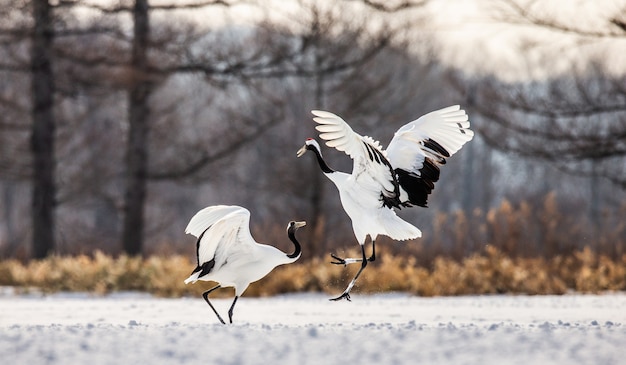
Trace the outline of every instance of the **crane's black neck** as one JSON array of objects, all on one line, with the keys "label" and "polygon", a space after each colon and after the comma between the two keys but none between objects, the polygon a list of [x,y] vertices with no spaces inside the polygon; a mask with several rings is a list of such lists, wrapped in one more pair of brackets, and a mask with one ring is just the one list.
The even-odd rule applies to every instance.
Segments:
[{"label": "crane's black neck", "polygon": [[313,146],[308,146],[308,149],[313,151],[315,153],[316,157],[316,158],[321,169],[325,174],[336,172],[328,166],[323,158],[319,149]]},{"label": "crane's black neck", "polygon": [[290,240],[291,240],[295,247],[294,252],[290,254],[287,255],[288,258],[293,259],[294,259],[300,256],[301,252],[301,246],[299,242],[297,240],[295,236],[295,232],[297,228],[296,228],[292,226],[288,230],[288,236]]}]

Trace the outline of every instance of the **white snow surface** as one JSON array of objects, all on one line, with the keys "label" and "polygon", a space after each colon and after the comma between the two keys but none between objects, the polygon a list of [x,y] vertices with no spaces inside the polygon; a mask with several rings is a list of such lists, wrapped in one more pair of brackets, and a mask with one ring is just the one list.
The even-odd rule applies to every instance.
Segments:
[{"label": "white snow surface", "polygon": [[[424,298],[403,294],[353,295],[353,302],[331,302],[325,294],[295,294],[264,298],[241,297],[236,305],[233,325],[221,325],[202,298],[163,299],[132,293],[96,297],[85,294],[68,294],[20,296],[4,292],[0,296],[0,358],[3,364],[273,364],[456,364],[626,364],[626,294],[543,296],[479,296]],[[213,299],[213,303],[225,319],[232,299]]]}]

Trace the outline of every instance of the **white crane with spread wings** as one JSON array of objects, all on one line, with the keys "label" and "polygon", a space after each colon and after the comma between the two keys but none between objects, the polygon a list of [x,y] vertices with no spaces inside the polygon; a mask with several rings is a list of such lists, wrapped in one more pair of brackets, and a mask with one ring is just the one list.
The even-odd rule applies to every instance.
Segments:
[{"label": "white crane with spread wings", "polygon": [[[309,150],[313,151],[322,171],[337,187],[343,208],[351,219],[354,233],[361,247],[362,258],[353,258],[343,259],[333,255],[333,263],[346,265],[361,261],[361,267],[344,292],[334,300],[345,299],[350,300],[349,293],[368,261],[375,261],[375,242],[378,235],[385,235],[397,240],[406,240],[421,237],[421,231],[411,224],[398,217],[393,209],[414,206],[427,207],[427,199],[440,175],[439,166],[446,163],[446,159],[455,153],[474,136],[467,114],[459,106],[455,105],[429,113],[403,126],[396,132],[386,151],[373,138],[356,134],[352,129],[341,117],[329,112],[316,110],[312,111],[321,139],[326,140],[326,145],[344,152],[354,160],[352,174],[336,171],[329,167],[323,159],[320,146],[315,139],[309,138],[297,153],[298,158]],[[372,242],[372,255],[367,259],[364,247],[368,234]]]}]

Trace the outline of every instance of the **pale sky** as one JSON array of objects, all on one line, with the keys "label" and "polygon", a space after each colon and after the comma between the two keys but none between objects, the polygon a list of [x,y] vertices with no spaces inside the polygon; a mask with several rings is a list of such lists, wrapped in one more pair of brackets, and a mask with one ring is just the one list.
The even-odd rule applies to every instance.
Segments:
[{"label": "pale sky", "polygon": [[[429,8],[434,25],[435,37],[440,40],[443,59],[465,69],[480,72],[495,72],[507,79],[540,78],[548,74],[563,72],[571,72],[585,64],[591,58],[598,58],[604,61],[612,72],[623,74],[626,70],[626,37],[601,39],[591,37],[583,38],[564,32],[551,30],[520,24],[508,24],[496,21],[499,6],[504,2],[497,0],[441,0],[430,3]],[[567,26],[591,30],[600,30],[607,29],[606,22],[610,15],[618,14],[619,9],[626,11],[626,0],[600,0],[596,1],[566,0],[525,1],[536,4],[532,9],[561,21]]]},{"label": "pale sky", "polygon": [[[564,32],[549,30],[521,24],[513,24],[496,21],[500,10],[506,2],[502,0],[431,0],[425,9],[413,10],[387,16],[390,21],[408,21],[416,23],[416,34],[430,34],[438,43],[441,60],[457,66],[468,72],[495,73],[502,78],[510,80],[541,78],[551,74],[573,72],[587,64],[589,59],[596,58],[605,63],[610,71],[619,74],[626,72],[626,37],[600,39],[591,37],[582,38]],[[558,20],[571,27],[593,30],[607,29],[606,21],[610,16],[626,10],[626,0],[515,0],[519,3],[528,4],[525,8]],[[298,1],[286,0],[266,0],[262,9],[243,5],[231,7],[212,6],[207,10],[196,10],[178,13],[209,27],[216,27],[226,24],[247,24],[267,17],[296,26],[303,15],[298,9]],[[343,13],[358,13],[363,7],[357,1],[349,3]],[[323,0],[298,0],[304,4],[324,4]],[[173,0],[151,0],[151,4],[170,3]],[[177,17],[168,12],[166,21],[176,21]],[[92,0],[97,3],[116,2],[116,0]],[[153,17],[162,17],[164,13],[154,12]],[[336,4],[336,0],[327,0],[326,4]]]}]

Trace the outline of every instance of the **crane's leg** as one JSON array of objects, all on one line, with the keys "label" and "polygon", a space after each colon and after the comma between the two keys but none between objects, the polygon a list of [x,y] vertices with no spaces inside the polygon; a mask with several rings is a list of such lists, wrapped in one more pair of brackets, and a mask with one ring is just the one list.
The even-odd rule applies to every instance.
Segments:
[{"label": "crane's leg", "polygon": [[233,323],[232,318],[233,314],[233,310],[238,299],[238,296],[235,296],[234,300],[228,312],[229,318],[231,324]]},{"label": "crane's leg", "polygon": [[[368,261],[375,261],[375,250],[370,258],[366,258],[364,245],[361,245],[362,251],[362,258],[357,260],[361,262],[361,267],[355,276],[341,295],[335,298],[329,299],[333,301],[337,301],[345,298],[346,300],[351,301],[349,293],[354,285],[359,276],[366,266]],[[356,260],[355,258],[351,260]],[[374,240],[373,243],[374,245]],[[348,264],[343,264],[346,265]]]},{"label": "crane's leg", "polygon": [[[208,298],[209,294],[215,290],[220,288],[222,286],[218,285],[208,290],[203,293],[202,295],[205,300],[214,312],[219,320],[222,324],[225,324],[224,320],[222,318],[211,303]],[[231,310],[232,312],[232,308],[231,306]],[[234,302],[233,305],[234,307]]]},{"label": "crane's leg", "polygon": [[[334,254],[331,253],[331,257],[336,261],[331,261],[332,264],[342,265],[346,266],[353,263],[359,262],[363,262],[364,258],[365,259],[365,255],[361,258],[348,258],[344,259],[339,257]],[[370,262],[371,262],[375,261],[376,257],[375,256],[375,240],[372,240],[372,255],[368,258],[366,260]],[[362,245],[363,249],[364,245]]]}]

